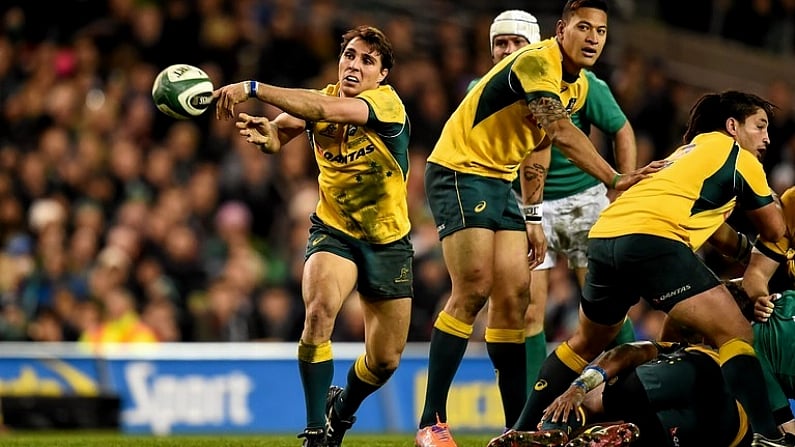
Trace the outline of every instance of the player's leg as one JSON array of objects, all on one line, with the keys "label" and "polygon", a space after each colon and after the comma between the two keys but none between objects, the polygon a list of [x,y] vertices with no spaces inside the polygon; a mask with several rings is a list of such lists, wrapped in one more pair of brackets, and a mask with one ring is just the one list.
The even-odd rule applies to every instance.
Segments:
[{"label": "player's leg", "polygon": [[618,332],[626,315],[626,311],[638,298],[633,298],[632,287],[624,283],[622,274],[615,264],[621,253],[616,250],[616,243],[614,239],[595,239],[589,244],[589,270],[583,294],[577,331],[568,341],[562,343],[546,358],[520,417],[514,427],[519,430],[532,430],[538,424],[545,408],[570,385],[588,363],[601,353]]},{"label": "player's leg", "polygon": [[451,383],[463,357],[477,314],[484,305],[491,291],[493,270],[494,232],[483,228],[465,228],[442,239],[443,256],[451,278],[452,288],[450,297],[434,323],[430,346],[427,384],[424,409],[420,419],[420,428],[431,426],[439,421],[446,422],[446,402]]},{"label": "player's leg", "polygon": [[[558,227],[562,234],[561,251],[567,256],[569,268],[574,272],[580,287],[584,287],[587,270],[587,259],[588,233],[598,219],[600,214],[609,204],[606,187],[602,184],[598,184],[572,196],[556,201]],[[611,346],[635,341],[634,329],[628,316],[618,335]]]},{"label": "player's leg", "polygon": [[[512,194],[511,182],[456,172],[428,162],[425,175],[426,193],[442,243],[442,252],[452,283],[451,295],[435,322],[431,338],[425,403],[420,420],[417,441],[418,445],[429,445],[423,439],[432,432],[435,425],[447,435],[446,426],[440,425],[446,422],[446,402],[450,386],[463,356],[477,314],[482,309],[491,293],[494,282],[495,233],[500,230],[525,231],[525,223]],[[526,263],[526,236],[522,241],[525,252],[515,263]]]},{"label": "player's leg", "polygon": [[546,304],[548,297],[550,270],[555,266],[556,258],[560,246],[555,229],[555,225],[557,218],[556,204],[560,201],[548,201],[543,203],[543,215],[542,224],[547,243],[547,252],[542,263],[531,271],[530,290],[530,301],[525,314],[525,343],[528,395],[534,383],[539,370],[547,355],[546,338],[544,330]]},{"label": "player's leg", "polygon": [[365,353],[356,360],[348,372],[345,388],[331,387],[326,410],[327,418],[327,447],[340,447],[345,431],[355,423],[354,415],[365,398],[381,387],[391,376],[397,367],[407,339],[411,318],[411,299],[413,295],[412,246],[408,237],[384,246],[375,246],[358,242],[360,264],[359,268],[358,287],[364,317],[365,337]]},{"label": "player's leg", "polygon": [[553,256],[548,250],[545,261],[531,272],[530,291],[530,301],[525,314],[525,345],[528,394],[535,382],[539,370],[547,355],[547,343],[544,328],[544,323],[549,284],[550,269],[554,265]]},{"label": "player's leg", "polygon": [[[320,436],[322,440],[325,436],[325,411],[327,392],[333,377],[332,349],[330,340],[335,320],[344,300],[352,291],[356,281],[357,269],[353,262],[339,255],[328,252],[320,251],[311,254],[305,264],[302,282],[303,296],[306,313],[304,327],[299,344],[298,352],[299,370],[303,386],[306,408],[306,420],[307,428],[303,434],[306,438],[304,446],[313,446],[314,439]],[[319,245],[331,243],[332,236],[326,236]]]},{"label": "player's leg", "polygon": [[485,335],[487,350],[496,372],[507,427],[512,426],[522,409],[527,388],[527,377],[525,367],[525,332],[524,317],[529,297],[529,269],[527,263],[516,260],[526,260],[527,248],[527,236],[525,231],[498,231],[495,236],[494,279],[494,283],[489,301],[486,331]]},{"label": "player's leg", "polygon": [[646,268],[646,280],[639,287],[640,294],[656,309],[667,312],[673,321],[699,332],[712,341],[719,349],[721,368],[725,382],[745,409],[754,432],[775,439],[779,433],[772,415],[762,370],[752,345],[753,333],[750,324],[744,317],[726,288],[715,275],[698,257],[691,249],[684,244],[658,237],[644,236],[634,236],[634,243],[646,251],[646,260],[641,259],[626,265],[629,273],[638,276],[633,270],[635,265],[649,263],[657,269]]},{"label": "player's leg", "polygon": [[718,346],[723,376],[729,388],[747,412],[753,431],[770,439],[775,439],[780,437],[770,406],[762,370],[752,345],[753,333],[749,322],[745,319],[726,288],[715,278],[717,285],[676,303],[667,313],[675,321],[704,334]]},{"label": "player's leg", "polygon": [[411,312],[411,298],[403,298],[371,301],[362,296],[362,304],[365,320],[365,353],[358,358],[348,371],[346,384],[343,389],[332,387],[327,405],[328,425],[327,447],[340,447],[345,431],[351,427],[355,421],[354,415],[364,400],[386,383],[398,366],[407,338]]},{"label": "player's leg", "polygon": [[[620,330],[613,341],[607,347],[611,347],[626,343],[630,343],[636,341],[634,327],[630,318],[626,316]],[[575,275],[581,287],[584,285],[587,271],[587,267],[578,267],[574,269]]]}]

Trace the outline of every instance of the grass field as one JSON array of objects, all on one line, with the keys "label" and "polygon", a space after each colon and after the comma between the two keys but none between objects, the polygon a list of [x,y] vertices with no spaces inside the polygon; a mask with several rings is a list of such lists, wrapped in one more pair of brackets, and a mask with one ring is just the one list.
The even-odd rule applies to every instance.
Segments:
[{"label": "grass field", "polygon": [[[257,435],[245,436],[235,435],[225,436],[221,435],[203,436],[176,436],[160,437],[97,433],[67,432],[39,432],[35,433],[11,433],[0,435],[0,447],[48,447],[52,446],[63,447],[146,447],[154,446],[163,447],[300,447],[302,442],[293,435]],[[373,435],[351,434],[345,437],[343,447],[413,447],[413,434],[389,435]],[[484,447],[492,436],[486,435],[456,435],[455,439],[459,447]]]}]

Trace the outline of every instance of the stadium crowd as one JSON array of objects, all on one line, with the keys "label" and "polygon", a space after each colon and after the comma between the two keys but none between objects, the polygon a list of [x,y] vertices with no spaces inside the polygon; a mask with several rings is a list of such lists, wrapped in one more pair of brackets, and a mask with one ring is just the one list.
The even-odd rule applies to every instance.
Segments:
[{"label": "stadium crowd", "polygon": [[[396,7],[356,9],[339,0],[224,0],[82,1],[49,4],[49,17],[81,17],[77,20],[43,20],[29,1],[2,2],[0,14],[0,340],[75,341],[97,342],[126,340],[195,341],[298,341],[303,321],[300,284],[309,217],[317,202],[316,166],[303,136],[275,156],[267,158],[236,135],[235,128],[207,113],[194,120],[176,121],[158,112],[151,100],[151,84],[158,71],[175,62],[202,66],[218,86],[250,78],[273,84],[319,88],[336,79],[339,36],[348,28],[365,22],[381,27],[393,42],[398,63],[388,79],[404,100],[412,124],[409,202],[415,258],[415,295],[409,341],[428,341],[436,313],[450,292],[450,281],[441,258],[436,229],[425,202],[422,170],[445,121],[463,96],[468,83],[491,68],[491,57],[484,37],[499,5],[474,7],[462,16],[455,1],[424,1],[425,22]],[[638,134],[639,166],[661,157],[679,141],[690,106],[702,90],[672,80],[662,63],[628,51],[615,66],[598,65]],[[661,17],[674,25],[731,39],[760,38],[746,43],[780,54],[794,54],[793,1],[734,1],[701,2],[723,22],[688,21],[660,6]],[[771,83],[763,95],[781,108],[770,128],[771,144],[764,164],[778,193],[795,183],[795,107],[793,86],[784,80]],[[566,339],[577,322],[578,287],[563,263],[551,273],[547,318],[549,341]],[[358,300],[347,300],[336,326],[334,341],[360,341],[364,335]],[[632,313],[639,339],[656,333],[660,318],[639,304]],[[758,18],[760,33],[731,34],[733,17],[751,17],[745,6]],[[273,117],[278,111],[251,100],[237,110]]]}]

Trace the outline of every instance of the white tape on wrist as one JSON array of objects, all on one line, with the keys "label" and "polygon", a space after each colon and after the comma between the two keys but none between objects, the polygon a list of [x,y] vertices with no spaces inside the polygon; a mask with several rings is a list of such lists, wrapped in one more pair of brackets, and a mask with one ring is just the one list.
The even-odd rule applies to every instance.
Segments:
[{"label": "white tape on wrist", "polygon": [[543,213],[542,208],[542,203],[537,203],[539,204],[525,205],[522,206],[522,212],[526,223],[535,224],[540,224],[542,220]]}]

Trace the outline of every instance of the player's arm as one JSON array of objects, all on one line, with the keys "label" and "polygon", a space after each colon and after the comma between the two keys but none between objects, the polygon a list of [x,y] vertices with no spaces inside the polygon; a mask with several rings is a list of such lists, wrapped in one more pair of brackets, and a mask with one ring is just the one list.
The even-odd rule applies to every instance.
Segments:
[{"label": "player's arm", "polygon": [[613,151],[617,170],[622,173],[629,173],[637,168],[637,150],[634,130],[620,107],[608,85],[591,71],[585,70],[585,76],[589,87],[584,107],[577,113],[583,113],[590,122],[605,134],[610,136],[613,141]]},{"label": "player's arm", "polygon": [[551,157],[551,145],[546,138],[539,147],[528,154],[522,162],[520,166],[519,176],[520,180],[522,196],[522,201],[524,205],[534,205],[542,202],[544,184],[548,173]]},{"label": "player's arm", "polygon": [[329,96],[313,90],[279,87],[255,81],[245,81],[221,87],[212,94],[216,100],[216,118],[224,117],[228,119],[234,116],[234,105],[253,97],[270,104],[293,116],[306,121],[323,121],[357,125],[361,126],[367,124],[370,109],[362,99]]},{"label": "player's arm", "polygon": [[781,208],[777,202],[773,202],[753,210],[746,211],[746,214],[759,233],[760,238],[770,241],[777,241],[784,236],[786,229],[786,225],[782,213]]},{"label": "player's arm", "polygon": [[633,129],[628,119],[623,126],[613,135],[614,147],[614,156],[616,161],[616,165],[620,173],[629,173],[637,168],[637,153],[636,138]]},{"label": "player's arm", "polygon": [[280,151],[281,147],[303,132],[306,126],[305,121],[285,113],[281,113],[273,120],[269,120],[264,117],[253,116],[245,113],[240,113],[236,125],[241,136],[245,137],[247,141],[258,146],[261,151],[265,153],[272,154]]},{"label": "player's arm", "polygon": [[563,105],[557,97],[540,96],[529,101],[528,106],[535,119],[546,132],[552,143],[560,149],[573,163],[586,172],[592,175],[610,187],[619,190],[625,190],[650,174],[662,168],[663,164],[661,161],[656,161],[643,168],[621,175],[617,172],[601,157],[588,137],[572,123]]},{"label": "player's arm", "polygon": [[768,283],[781,263],[758,250],[753,250],[747,267],[743,275],[742,286],[750,298],[755,299],[769,295]]},{"label": "player's arm", "polygon": [[753,247],[753,243],[748,236],[740,232],[734,230],[728,223],[724,222],[708,240],[708,243],[719,252],[719,253],[743,264],[747,264]]},{"label": "player's arm", "polygon": [[569,414],[577,410],[582,404],[588,392],[597,388],[622,371],[635,367],[656,357],[659,352],[659,344],[648,341],[643,341],[620,345],[602,354],[582,371],[579,377],[573,381],[569,388],[546,408],[542,419],[554,422],[568,420]]},{"label": "player's arm", "polygon": [[547,249],[547,241],[541,224],[543,217],[542,210],[543,188],[548,171],[551,158],[551,144],[546,137],[539,147],[530,152],[521,163],[519,175],[522,194],[522,213],[525,219],[529,246],[528,259],[530,268],[534,268],[544,261]]},{"label": "player's arm", "polygon": [[[630,369],[640,365],[656,357],[659,353],[659,344],[648,341],[640,341],[636,342],[623,344],[609,350],[600,355],[597,359],[593,361],[589,367],[594,367],[601,368],[605,373],[608,378],[614,377],[624,370]],[[576,380],[582,380],[582,376]]]},{"label": "player's arm", "polygon": [[734,184],[738,207],[744,210],[746,215],[758,232],[760,239],[772,242],[778,241],[785,235],[786,227],[781,205],[774,195],[767,182],[767,177],[760,162],[747,151],[740,151],[737,161],[737,177]]}]

